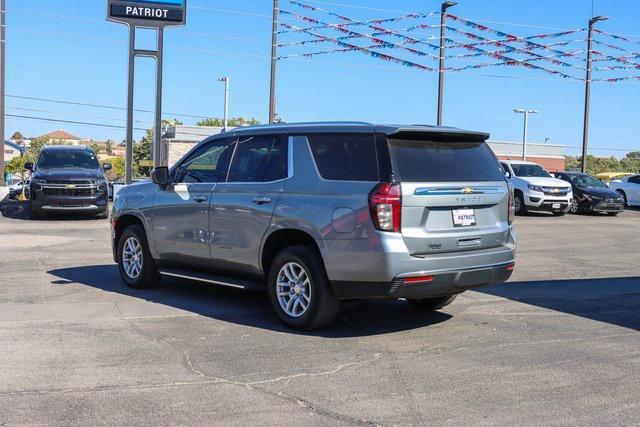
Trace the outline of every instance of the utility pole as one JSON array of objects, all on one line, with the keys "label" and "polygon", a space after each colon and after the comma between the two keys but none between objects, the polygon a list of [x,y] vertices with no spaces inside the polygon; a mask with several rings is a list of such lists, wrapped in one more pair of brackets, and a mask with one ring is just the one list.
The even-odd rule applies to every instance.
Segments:
[{"label": "utility pole", "polygon": [[6,28],[6,0],[1,0],[0,5],[0,75],[0,186],[4,186],[6,184],[4,179],[5,171],[4,165],[5,147],[4,143],[5,139],[5,70],[6,66],[5,62]]},{"label": "utility pole", "polygon": [[217,80],[220,82],[224,82],[224,129],[222,130],[226,131],[228,127],[228,113],[229,97],[229,93],[230,79],[227,77],[223,77]]},{"label": "utility pole", "polygon": [[277,51],[277,37],[278,27],[279,11],[278,0],[273,0],[273,12],[272,35],[271,62],[270,87],[269,116],[269,123],[271,124],[275,123],[276,117],[276,73]]},{"label": "utility pole", "polygon": [[522,151],[522,160],[526,162],[526,148],[528,132],[528,118],[529,114],[535,114],[539,112],[537,110],[519,109],[512,110],[516,113],[520,113],[524,114],[523,140]]},{"label": "utility pole", "polygon": [[582,148],[581,171],[586,174],[587,171],[588,140],[589,124],[590,100],[590,92],[592,68],[592,55],[593,33],[593,26],[596,22],[608,19],[606,16],[598,16],[597,17],[593,17],[589,20],[588,31],[587,67],[586,69],[585,90],[584,118],[583,125],[583,141]]},{"label": "utility pole", "polygon": [[445,39],[445,34],[446,12],[448,8],[456,5],[457,3],[452,1],[449,1],[442,3],[441,8],[440,40],[439,61],[439,71],[438,94],[437,119],[437,125],[442,126],[443,106],[444,84],[444,73]]}]

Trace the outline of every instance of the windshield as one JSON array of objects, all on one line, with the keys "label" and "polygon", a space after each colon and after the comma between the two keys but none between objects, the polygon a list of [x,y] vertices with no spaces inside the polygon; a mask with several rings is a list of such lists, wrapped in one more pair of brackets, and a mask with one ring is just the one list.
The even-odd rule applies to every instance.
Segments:
[{"label": "windshield", "polygon": [[82,150],[46,150],[41,153],[39,158],[38,165],[38,169],[80,168],[78,169],[99,169],[99,163],[94,153],[90,151]]},{"label": "windshield", "polygon": [[538,165],[534,164],[513,164],[512,162],[511,166],[516,176],[521,177],[552,177],[545,169]]},{"label": "windshield", "polygon": [[445,142],[410,140],[389,139],[389,146],[395,176],[402,181],[413,182],[441,182],[504,181],[504,174],[495,157],[485,142]]},{"label": "windshield", "polygon": [[574,185],[578,187],[606,188],[606,187],[602,182],[595,178],[591,176],[587,175],[577,175],[571,178]]}]

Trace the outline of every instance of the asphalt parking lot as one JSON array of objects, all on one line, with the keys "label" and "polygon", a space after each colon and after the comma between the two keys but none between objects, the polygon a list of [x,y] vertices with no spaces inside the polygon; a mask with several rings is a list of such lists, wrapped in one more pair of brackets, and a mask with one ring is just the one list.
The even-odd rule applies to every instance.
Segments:
[{"label": "asphalt parking lot", "polygon": [[110,252],[108,221],[87,219],[28,221],[15,203],[4,207],[0,220],[0,425],[27,424],[308,424],[636,424],[640,418],[640,211],[626,211],[618,217],[533,215],[517,218],[519,247],[516,271],[509,284],[466,293],[440,313],[414,312],[402,301],[374,301],[349,305],[330,329],[304,334],[282,328],[262,294],[248,294],[185,281],[165,280],[157,290],[133,291],[122,286]]}]

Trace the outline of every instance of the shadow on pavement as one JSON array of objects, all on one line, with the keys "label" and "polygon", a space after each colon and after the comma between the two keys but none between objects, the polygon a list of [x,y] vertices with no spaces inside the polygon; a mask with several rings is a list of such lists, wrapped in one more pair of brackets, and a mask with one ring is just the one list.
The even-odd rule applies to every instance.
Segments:
[{"label": "shadow on pavement", "polygon": [[72,213],[63,213],[49,214],[37,219],[31,219],[29,211],[29,202],[10,201],[0,204],[0,215],[6,218],[29,221],[68,221],[91,220],[99,219],[94,215]]},{"label": "shadow on pavement", "polygon": [[589,279],[518,282],[509,282],[504,285],[476,289],[476,291],[536,306],[633,329],[640,330],[640,277],[621,277],[617,278]]},{"label": "shadow on pavement", "polygon": [[346,303],[334,323],[329,327],[319,331],[301,332],[288,329],[279,320],[273,312],[266,294],[255,292],[246,292],[174,278],[164,278],[157,288],[149,290],[136,290],[128,288],[121,281],[117,267],[113,264],[51,270],[47,273],[57,277],[51,284],[60,285],[76,283],[111,292],[130,296],[228,322],[282,332],[335,338],[377,335],[414,329],[436,324],[448,320],[451,316],[445,313],[413,309],[405,301],[364,301],[356,303]]}]

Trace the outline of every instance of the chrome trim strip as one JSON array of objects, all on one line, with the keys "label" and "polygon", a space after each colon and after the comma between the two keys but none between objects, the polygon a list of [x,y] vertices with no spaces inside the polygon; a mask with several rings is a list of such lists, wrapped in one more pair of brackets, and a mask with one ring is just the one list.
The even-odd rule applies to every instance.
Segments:
[{"label": "chrome trim strip", "polygon": [[426,187],[418,188],[414,191],[414,195],[419,196],[430,196],[453,195],[487,194],[502,194],[506,192],[502,187],[484,186],[461,186],[459,187],[452,187],[430,188]]},{"label": "chrome trim strip", "polygon": [[207,279],[190,276],[158,270],[161,275],[176,277],[197,281],[220,285],[230,287],[241,289],[245,289],[245,286],[239,285],[218,281]]}]

